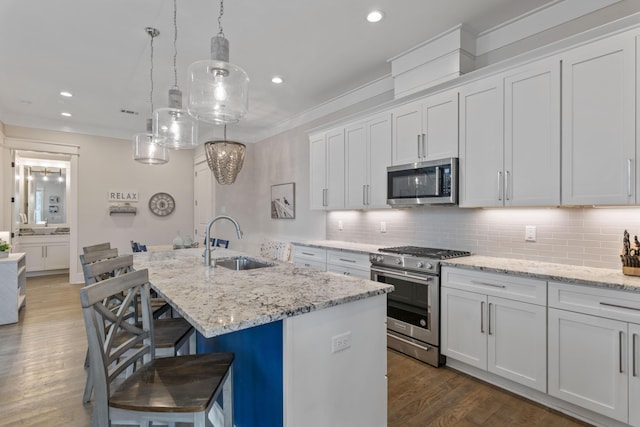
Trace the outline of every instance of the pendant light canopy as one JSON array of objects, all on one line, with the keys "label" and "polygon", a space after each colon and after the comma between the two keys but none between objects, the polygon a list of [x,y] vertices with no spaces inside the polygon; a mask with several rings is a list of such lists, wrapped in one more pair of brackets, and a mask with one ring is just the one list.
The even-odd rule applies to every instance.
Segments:
[{"label": "pendant light canopy", "polygon": [[188,67],[188,113],[198,120],[218,124],[237,123],[248,111],[248,90],[249,78],[243,69],[229,62],[229,42],[224,35],[221,21],[224,11],[223,0],[220,1],[220,11],[218,19],[219,33],[211,39],[211,60],[204,60],[195,62]]},{"label": "pendant light canopy", "polygon": [[234,183],[238,174],[242,168],[246,149],[245,145],[241,143],[227,140],[226,135],[226,124],[224,130],[224,136],[223,140],[215,140],[206,142],[204,147],[207,160],[210,169],[213,173],[218,183],[225,185],[229,185]]},{"label": "pendant light canopy", "polygon": [[[146,132],[134,135],[133,154],[134,160],[144,164],[155,165],[166,164],[169,160],[168,149],[162,145],[158,143],[158,139],[153,137],[152,128],[152,118],[147,119],[147,127]],[[144,30],[149,34],[151,40],[150,45],[150,95],[151,114],[153,112],[153,39],[159,35],[159,31],[154,28],[148,27]]]},{"label": "pendant light canopy", "polygon": [[174,50],[173,63],[174,85],[169,91],[169,101],[168,108],[161,108],[154,111],[153,116],[153,135],[160,143],[168,148],[177,149],[191,149],[197,147],[197,122],[188,114],[187,110],[182,108],[182,93],[178,87],[177,70],[177,0],[174,0],[174,11],[173,15],[174,35]]}]

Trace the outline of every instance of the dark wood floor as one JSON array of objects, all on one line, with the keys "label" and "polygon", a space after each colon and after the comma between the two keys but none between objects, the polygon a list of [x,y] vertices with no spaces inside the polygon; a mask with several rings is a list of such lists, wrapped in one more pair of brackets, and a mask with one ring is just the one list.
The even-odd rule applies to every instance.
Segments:
[{"label": "dark wood floor", "polygon": [[[19,324],[0,326],[0,426],[90,426],[91,405],[83,406],[81,400],[85,378],[84,362],[86,341],[78,290],[80,285],[69,285],[66,274],[27,279],[27,307],[21,311]],[[434,426],[580,426],[584,424],[448,368],[435,368],[390,350],[388,350],[389,427]]]}]

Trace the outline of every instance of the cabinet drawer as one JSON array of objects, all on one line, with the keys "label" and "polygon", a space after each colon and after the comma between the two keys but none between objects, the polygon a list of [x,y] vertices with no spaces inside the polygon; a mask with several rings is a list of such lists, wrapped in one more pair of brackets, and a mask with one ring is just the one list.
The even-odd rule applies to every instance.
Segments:
[{"label": "cabinet drawer", "polygon": [[307,246],[302,246],[294,245],[294,252],[293,257],[295,258],[315,261],[318,262],[326,263],[326,254],[327,250],[324,248],[319,248]]},{"label": "cabinet drawer", "polygon": [[322,270],[326,270],[326,264],[323,262],[319,262],[317,261],[298,258],[293,258],[293,263],[300,266],[314,268]]},{"label": "cabinet drawer", "polygon": [[623,321],[635,323],[640,323],[640,293],[630,292],[587,286],[558,282],[549,282],[549,307],[598,316]]},{"label": "cabinet drawer", "polygon": [[352,268],[368,270],[370,269],[370,263],[368,254],[336,250],[327,250],[327,264],[331,264],[336,266],[340,266],[348,268]]},{"label": "cabinet drawer", "polygon": [[327,264],[327,271],[330,272],[350,276],[358,277],[366,279],[370,279],[370,269],[365,270],[356,268],[346,267],[337,266],[332,264]]},{"label": "cabinet drawer", "polygon": [[547,299],[547,281],[502,274],[455,268],[451,267],[443,267],[441,275],[441,285],[446,287],[480,293],[487,295],[494,296],[540,305],[546,305]]}]

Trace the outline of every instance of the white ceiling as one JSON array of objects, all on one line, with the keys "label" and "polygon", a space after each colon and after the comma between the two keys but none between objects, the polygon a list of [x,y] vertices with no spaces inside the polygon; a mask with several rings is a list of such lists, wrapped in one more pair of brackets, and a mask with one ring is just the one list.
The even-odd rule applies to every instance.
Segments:
[{"label": "white ceiling", "polygon": [[[154,107],[167,106],[167,92],[173,81],[173,0],[1,0],[0,7],[0,121],[9,124],[123,138],[144,130],[146,118],[150,116],[149,37],[143,28],[151,26],[161,30],[155,41]],[[249,114],[238,124],[229,127],[229,137],[251,140],[303,112],[390,73],[388,59],[460,23],[467,24],[470,29],[480,32],[548,3],[552,0],[227,0],[224,5],[223,29],[231,45],[231,61],[245,69],[250,78]],[[217,20],[219,0],[178,0],[178,85],[186,93],[186,69],[191,62],[209,57],[210,38],[218,32]],[[367,23],[365,14],[375,8],[385,11],[385,19],[377,24]],[[286,79],[283,85],[274,85],[269,80],[276,74]],[[58,94],[62,90],[73,92],[73,98],[63,98]],[[122,114],[121,109],[136,111],[138,115]],[[60,116],[63,110],[72,113],[71,119]],[[205,129],[201,134],[212,133],[211,129]],[[213,131],[222,136],[221,128]]]}]

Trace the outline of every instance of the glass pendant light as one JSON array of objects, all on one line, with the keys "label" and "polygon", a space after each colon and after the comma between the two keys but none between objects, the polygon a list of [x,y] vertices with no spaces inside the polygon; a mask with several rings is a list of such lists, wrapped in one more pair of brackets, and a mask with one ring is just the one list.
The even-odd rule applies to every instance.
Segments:
[{"label": "glass pendant light", "polygon": [[[169,156],[168,149],[159,143],[157,139],[153,137],[152,128],[152,120],[150,117],[147,122],[146,132],[135,134],[133,140],[133,156],[134,160],[144,164],[155,165],[166,164],[169,160]],[[148,27],[144,29],[149,35],[151,39],[150,47],[150,80],[151,84],[150,95],[151,114],[153,112],[153,39],[159,35],[159,31],[154,28]]]},{"label": "glass pendant light", "polygon": [[177,1],[174,0],[174,12],[173,16],[174,34],[174,54],[173,59],[174,85],[169,91],[169,103],[168,108],[161,108],[156,110],[153,114],[153,136],[159,140],[161,144],[168,148],[177,149],[191,149],[197,147],[197,122],[188,114],[187,110],[182,108],[182,93],[178,87],[177,70]]},{"label": "glass pendant light", "polygon": [[220,11],[218,19],[219,33],[211,39],[211,60],[204,60],[195,62],[188,67],[188,111],[195,119],[217,124],[237,123],[248,111],[248,89],[249,79],[245,71],[236,65],[229,63],[229,42],[224,35],[221,20],[224,12],[223,0],[220,1]]},{"label": "glass pendant light", "polygon": [[227,140],[226,133],[226,124],[224,127],[224,136],[223,140],[215,140],[206,142],[204,147],[209,168],[213,173],[218,183],[225,185],[229,185],[234,183],[238,174],[242,168],[246,149],[245,145],[241,143]]}]

